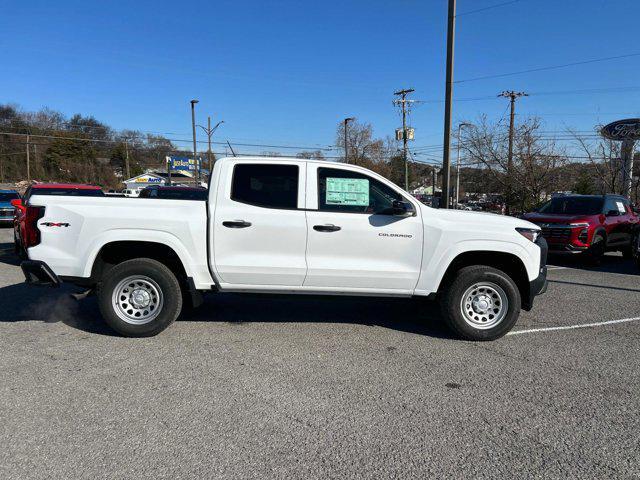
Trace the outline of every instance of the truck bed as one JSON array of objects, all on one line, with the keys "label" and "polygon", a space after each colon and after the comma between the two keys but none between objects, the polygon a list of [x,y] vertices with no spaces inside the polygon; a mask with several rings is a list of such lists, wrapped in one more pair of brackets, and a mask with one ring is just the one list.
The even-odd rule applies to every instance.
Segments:
[{"label": "truck bed", "polygon": [[33,260],[45,260],[60,277],[90,278],[95,258],[104,246],[113,242],[140,241],[140,233],[144,230],[144,241],[161,243],[172,248],[182,261],[188,276],[192,278],[197,289],[209,289],[213,283],[207,260],[207,204],[203,201],[136,198],[40,196],[33,195],[30,199],[30,205],[46,207],[44,215],[38,222],[42,240],[40,244],[28,249],[29,258]]}]

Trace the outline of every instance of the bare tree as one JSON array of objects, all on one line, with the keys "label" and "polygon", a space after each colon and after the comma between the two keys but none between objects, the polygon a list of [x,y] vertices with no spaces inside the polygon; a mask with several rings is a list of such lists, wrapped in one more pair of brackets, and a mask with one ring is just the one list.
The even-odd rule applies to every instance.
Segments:
[{"label": "bare tree", "polygon": [[[622,186],[622,172],[624,167],[621,158],[621,147],[620,142],[607,139],[603,137],[597,138],[595,141],[577,134],[574,130],[569,130],[577,145],[597,171],[597,175],[599,180],[601,193],[620,193]],[[599,133],[599,128],[595,130]]]},{"label": "bare tree", "polygon": [[325,156],[321,150],[316,150],[314,151],[302,151],[296,154],[296,157],[299,158],[308,159],[325,160]]},{"label": "bare tree", "polygon": [[553,140],[544,139],[540,133],[541,123],[537,118],[526,119],[515,129],[513,162],[509,177],[507,175],[508,153],[508,132],[498,123],[489,122],[486,116],[482,116],[478,122],[463,130],[458,140],[467,157],[466,167],[472,166],[481,167],[490,178],[488,183],[499,189],[498,193],[502,195],[512,209],[524,211],[541,202],[557,189],[556,178],[552,173],[559,167],[566,163],[566,155],[560,151]]}]

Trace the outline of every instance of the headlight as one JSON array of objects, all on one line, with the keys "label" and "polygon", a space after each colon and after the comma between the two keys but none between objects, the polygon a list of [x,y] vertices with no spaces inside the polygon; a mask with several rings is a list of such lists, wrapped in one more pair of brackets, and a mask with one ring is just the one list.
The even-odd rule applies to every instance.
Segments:
[{"label": "headlight", "polygon": [[540,236],[541,230],[539,229],[520,228],[516,228],[516,231],[526,238],[535,243],[539,236]]}]

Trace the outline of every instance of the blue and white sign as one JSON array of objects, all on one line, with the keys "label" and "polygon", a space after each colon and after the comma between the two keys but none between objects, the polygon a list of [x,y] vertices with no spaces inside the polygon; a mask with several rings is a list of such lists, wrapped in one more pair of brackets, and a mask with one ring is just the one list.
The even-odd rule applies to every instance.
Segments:
[{"label": "blue and white sign", "polygon": [[628,119],[616,121],[604,126],[601,130],[601,134],[606,138],[612,140],[618,140],[622,141],[627,140],[632,141],[640,139],[640,118],[634,118],[632,119]]},{"label": "blue and white sign", "polygon": [[[193,174],[195,171],[195,166],[196,164],[193,158],[184,156],[167,156],[166,160],[170,170],[174,172],[179,172],[187,174]],[[203,168],[203,159],[198,157],[199,168],[202,175],[208,175],[209,173],[208,169]]]}]

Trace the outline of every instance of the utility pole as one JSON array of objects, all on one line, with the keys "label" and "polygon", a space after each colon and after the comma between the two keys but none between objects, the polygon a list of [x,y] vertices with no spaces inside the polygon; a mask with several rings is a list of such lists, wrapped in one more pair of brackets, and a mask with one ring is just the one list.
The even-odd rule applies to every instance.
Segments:
[{"label": "utility pole", "polygon": [[511,99],[510,100],[510,122],[509,131],[508,154],[506,173],[507,177],[507,190],[506,209],[506,213],[510,214],[510,207],[512,200],[512,181],[513,159],[514,122],[515,120],[515,102],[517,98],[529,95],[524,92],[504,91],[497,96]]},{"label": "utility pole", "polygon": [[459,204],[459,199],[460,177],[460,156],[461,134],[461,130],[463,127],[472,126],[468,123],[461,123],[458,127],[457,150],[456,175],[456,186],[455,207],[457,208]]},{"label": "utility pole", "polygon": [[193,146],[194,168],[194,173],[195,181],[199,186],[199,167],[197,158],[196,141],[196,135],[195,112],[195,106],[199,101],[196,99],[192,99],[190,102],[191,106],[192,122]]},{"label": "utility pole", "polygon": [[344,119],[344,145],[345,159],[345,163],[349,164],[348,157],[348,122],[356,119],[353,117],[349,117]]},{"label": "utility pole", "polygon": [[406,98],[407,94],[414,92],[414,89],[410,88],[411,89],[405,89],[394,92],[394,95],[400,96],[402,98],[394,103],[401,105],[402,111],[402,119],[403,127],[402,125],[403,148],[403,155],[405,174],[405,190],[408,191],[409,190],[408,177],[408,168],[407,145],[407,139],[408,141],[406,122],[406,106],[409,101]]},{"label": "utility pole", "polygon": [[208,148],[207,156],[208,160],[208,164],[209,176],[211,173],[212,167],[211,140],[211,136],[213,132],[211,130],[211,119],[209,115],[206,120],[208,120],[207,125]]},{"label": "utility pole", "polygon": [[125,139],[125,163],[127,180],[131,178],[130,169],[129,155],[128,144],[128,139]]},{"label": "utility pole", "polygon": [[437,171],[435,166],[433,166],[432,169],[432,207],[435,208],[436,206],[436,195],[437,175]]},{"label": "utility pole", "polygon": [[28,133],[26,136],[26,160],[27,180],[29,181],[31,180],[30,175],[30,145],[29,140],[30,142],[30,137]]},{"label": "utility pole", "polygon": [[211,118],[209,115],[206,129],[204,126],[198,125],[207,134],[208,140],[208,164],[209,174],[210,176],[212,171],[213,165],[214,160],[215,162],[215,158],[212,159],[211,140],[212,136],[215,131],[224,121],[219,122],[211,129]]},{"label": "utility pole", "polygon": [[443,196],[442,208],[449,208],[450,157],[451,121],[453,90],[454,62],[455,34],[456,4],[456,0],[448,0],[448,19],[447,42],[446,72],[445,105],[444,128],[443,168],[442,187]]}]

